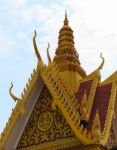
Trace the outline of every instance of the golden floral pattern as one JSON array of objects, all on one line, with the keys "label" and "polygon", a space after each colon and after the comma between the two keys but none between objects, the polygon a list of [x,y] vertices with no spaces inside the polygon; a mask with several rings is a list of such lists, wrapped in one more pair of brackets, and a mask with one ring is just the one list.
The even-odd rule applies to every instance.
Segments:
[{"label": "golden floral pattern", "polygon": [[53,118],[51,113],[46,111],[47,112],[42,113],[39,117],[38,122],[38,128],[42,131],[47,131],[51,126],[53,122]]},{"label": "golden floral pattern", "polygon": [[[70,137],[74,137],[74,134],[64,118],[63,117],[59,109],[53,110],[51,106],[52,101],[52,97],[46,86],[44,86],[41,93],[39,98],[32,113],[24,131],[22,135],[17,148],[29,147],[33,145],[37,145],[40,144],[45,143],[59,139]],[[40,124],[40,121],[43,117],[43,123]],[[46,118],[49,117],[48,119]],[[45,124],[44,122],[45,120]]]}]

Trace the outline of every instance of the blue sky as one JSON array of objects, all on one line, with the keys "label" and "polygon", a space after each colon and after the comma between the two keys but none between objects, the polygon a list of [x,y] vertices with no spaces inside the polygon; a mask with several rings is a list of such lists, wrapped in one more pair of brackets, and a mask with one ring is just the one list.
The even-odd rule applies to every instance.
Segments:
[{"label": "blue sky", "polygon": [[117,69],[117,10],[116,8],[117,4],[117,0],[63,0],[46,0],[48,1],[40,0],[9,0],[1,0],[0,5],[0,67],[1,71],[0,72],[0,132],[2,131],[10,115],[12,109],[15,105],[15,102],[10,98],[9,93],[9,89],[11,81],[14,83],[14,88],[13,90],[15,94],[20,97],[22,91],[33,69],[36,68],[37,60],[33,50],[32,37],[36,28],[38,35],[37,42],[42,56],[45,63],[47,63],[46,50],[47,44],[49,41],[51,46],[50,51],[51,56],[53,57],[57,44],[58,33],[63,23],[65,9],[67,9],[69,18],[70,25],[74,31],[75,41],[75,46],[80,56],[81,64],[85,70],[89,73],[95,69],[99,65],[101,61],[99,57],[101,51],[106,59],[104,67],[102,71],[102,79],[105,79],[107,77]]}]

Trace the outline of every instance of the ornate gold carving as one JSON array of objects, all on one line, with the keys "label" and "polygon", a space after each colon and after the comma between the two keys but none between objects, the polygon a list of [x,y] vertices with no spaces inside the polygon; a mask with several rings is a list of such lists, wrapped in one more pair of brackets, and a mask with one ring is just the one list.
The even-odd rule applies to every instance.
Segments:
[{"label": "ornate gold carving", "polygon": [[101,52],[100,57],[102,60],[102,62],[98,68],[98,70],[102,69],[105,61],[104,56],[103,58],[102,54]]},{"label": "ornate gold carving", "polygon": [[99,139],[101,135],[101,131],[100,122],[98,111],[97,111],[94,119],[92,129],[92,133],[96,139],[99,144]]},{"label": "ornate gold carving", "polygon": [[50,129],[51,125],[52,127],[53,119],[52,114],[49,112],[45,112],[41,113],[41,115],[39,116],[38,123],[38,128],[42,131],[48,131],[46,130]]},{"label": "ornate gold carving", "polygon": [[97,70],[97,69],[91,73],[84,78],[80,80],[79,85],[79,87],[81,83],[84,82],[91,80],[93,80],[93,81],[90,92],[89,96],[87,100],[87,105],[88,115],[87,113],[88,117],[87,118],[89,119],[93,104],[96,91],[98,84],[99,86],[100,76],[100,70]]},{"label": "ornate gold carving", "polygon": [[75,95],[73,94],[72,96],[72,91],[66,83],[65,85],[64,79],[60,74],[58,67],[54,63],[50,65],[41,73],[41,76],[43,80],[48,88],[52,95],[54,100],[52,104],[52,105],[55,109],[57,105],[58,106],[62,113],[65,118],[66,118],[67,122],[70,126],[72,130],[78,139],[80,139],[83,143],[88,144],[94,144],[96,142],[94,138],[91,133],[92,132],[88,132],[86,128],[85,129],[83,125],[80,125],[80,118],[79,116],[77,100],[75,99]]},{"label": "ornate gold carving", "polygon": [[80,112],[81,116],[80,115],[81,120],[89,121],[88,120],[88,115],[87,104],[87,100],[86,91],[85,91],[82,101],[80,108]]},{"label": "ornate gold carving", "polygon": [[53,110],[51,106],[52,101],[52,97],[50,94],[50,93],[46,87],[47,86],[44,86],[40,96],[36,105],[27,124],[25,129],[19,142],[18,147],[19,149],[25,147],[29,147],[33,145],[41,144],[45,143],[45,144],[52,141],[70,137],[74,137],[74,133],[73,132],[69,126],[66,121],[62,116],[61,111],[60,113],[59,109]]},{"label": "ornate gold carving", "polygon": [[35,51],[35,53],[38,59],[38,71],[41,72],[44,68],[44,64],[38,49],[36,42],[36,35],[37,37],[36,29],[34,32],[33,43]]},{"label": "ornate gold carving", "polygon": [[[76,51],[75,47],[74,46],[74,39],[73,32],[70,26],[69,27],[69,22],[67,16],[67,12],[65,12],[65,16],[64,23],[63,27],[60,29],[58,43],[58,48],[56,50],[56,57],[55,55],[54,60],[57,64],[61,72],[65,71],[69,71],[67,75],[65,73],[65,75],[68,79],[68,81],[71,87],[71,84],[72,86],[71,82],[77,82],[77,78],[74,76],[77,74],[82,78],[84,78],[86,75],[86,73],[80,65],[79,56]],[[70,75],[70,71],[72,71],[72,76]]]},{"label": "ornate gold carving", "polygon": [[77,145],[81,144],[80,143],[76,137],[70,137],[66,138],[61,139],[63,140],[59,139],[54,141],[46,142],[48,143],[44,143],[37,145],[39,144],[33,145],[32,145],[29,147],[22,147],[22,149],[18,148],[20,149],[16,149],[19,150],[56,150],[65,148],[70,147]]},{"label": "ornate gold carving", "polygon": [[39,53],[39,52],[36,42],[36,35],[37,37],[36,29],[34,32],[33,43],[35,51],[35,53],[38,59],[41,59],[41,57]]},{"label": "ornate gold carving", "polygon": [[52,62],[51,59],[49,52],[50,44],[48,42],[47,52],[47,56],[49,64],[50,63]]},{"label": "ornate gold carving", "polygon": [[21,99],[19,98],[18,98],[12,93],[13,83],[11,81],[11,86],[9,90],[9,93],[13,100],[16,102]]},{"label": "ornate gold carving", "polygon": [[[40,74],[51,93],[54,99],[54,106],[58,105],[59,109],[54,110],[51,108],[52,98],[48,92],[46,87],[41,95],[28,123],[20,140],[18,147],[29,149],[29,146],[36,145],[40,145],[41,149],[43,149],[44,142],[47,149],[48,143],[53,141],[57,139],[62,139],[58,146],[61,146],[61,141],[66,148],[67,144],[63,141],[69,137],[74,137],[74,132],[79,139],[86,144],[91,144],[97,142],[93,139],[91,132],[87,133],[87,129],[80,125],[79,114],[76,110],[77,106],[76,107],[76,102],[70,90],[66,89],[69,88],[61,81],[65,78],[57,78],[57,75],[59,75],[59,72],[56,67],[54,63],[49,65],[47,69],[45,68],[37,47],[36,42],[36,31],[33,40],[35,52],[38,58],[38,69],[33,71],[33,73],[26,86],[21,96],[21,100],[17,102],[16,106],[13,110],[5,129],[1,135],[0,142],[0,149],[3,149],[6,142],[11,132],[11,131],[20,115],[24,112],[24,106],[29,96],[36,81],[39,76],[39,71],[41,72]],[[60,34],[59,46],[56,52],[56,54],[60,56],[56,61],[61,62],[61,47],[65,53],[65,59],[63,60],[64,64],[67,59],[67,64],[60,66],[64,71],[66,68],[75,71],[77,67],[83,79],[86,75],[84,71],[80,66],[80,63],[77,56],[72,54],[73,57],[68,57],[66,52],[75,52],[74,44],[73,33],[72,29],[67,25],[68,21],[65,21],[65,26],[61,29]],[[106,120],[105,122],[104,129],[100,138],[101,143],[105,145],[107,141],[109,134],[113,114],[115,98],[117,89],[117,85],[113,81],[113,85],[110,98],[109,103]],[[44,132],[38,129],[38,122],[39,116],[46,111],[51,112],[53,118],[52,125],[46,130]],[[88,101],[91,102],[91,106],[89,103],[88,106],[89,110],[91,110],[95,93],[96,88],[95,87],[98,83],[100,76],[99,71],[102,67],[104,63],[104,59],[102,56],[102,62],[98,69],[89,76],[95,78],[94,87],[92,85],[91,93]],[[115,82],[115,78],[117,75],[117,71],[114,76],[108,80],[110,83],[113,79]],[[56,141],[51,144],[51,148],[57,146]],[[61,112],[65,116],[66,120],[62,117]],[[76,138],[70,143],[72,145]],[[15,101],[18,99],[14,97]],[[66,41],[66,37],[68,38]],[[104,82],[108,82],[107,80]],[[71,127],[70,129],[69,124]],[[87,81],[87,76],[86,79]]]}]

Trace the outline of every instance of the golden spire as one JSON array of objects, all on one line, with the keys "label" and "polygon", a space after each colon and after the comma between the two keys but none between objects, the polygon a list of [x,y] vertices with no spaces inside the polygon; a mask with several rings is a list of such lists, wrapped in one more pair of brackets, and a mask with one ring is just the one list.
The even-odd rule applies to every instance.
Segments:
[{"label": "golden spire", "polygon": [[79,56],[75,48],[74,43],[74,38],[73,31],[69,25],[68,23],[67,12],[68,11],[65,11],[65,15],[64,24],[60,30],[59,33],[58,42],[58,46],[56,50],[56,56],[54,57],[54,61],[58,64],[60,71],[72,71],[79,74],[81,77],[85,77],[86,75],[85,71],[84,71],[80,65]]},{"label": "golden spire", "polygon": [[67,16],[67,11],[65,9],[65,14],[64,25],[68,25],[69,22]]}]

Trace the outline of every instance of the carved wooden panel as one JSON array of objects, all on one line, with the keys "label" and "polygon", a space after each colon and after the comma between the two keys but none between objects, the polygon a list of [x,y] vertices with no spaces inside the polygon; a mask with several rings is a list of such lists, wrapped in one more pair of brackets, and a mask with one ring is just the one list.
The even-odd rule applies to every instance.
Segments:
[{"label": "carved wooden panel", "polygon": [[59,109],[53,110],[51,106],[52,98],[52,97],[46,86],[44,86],[38,100],[34,109],[27,124],[19,142],[17,148],[29,147],[33,145],[36,145],[46,143],[59,139],[70,137],[74,137],[74,135],[71,129],[64,118],[63,117]]}]

